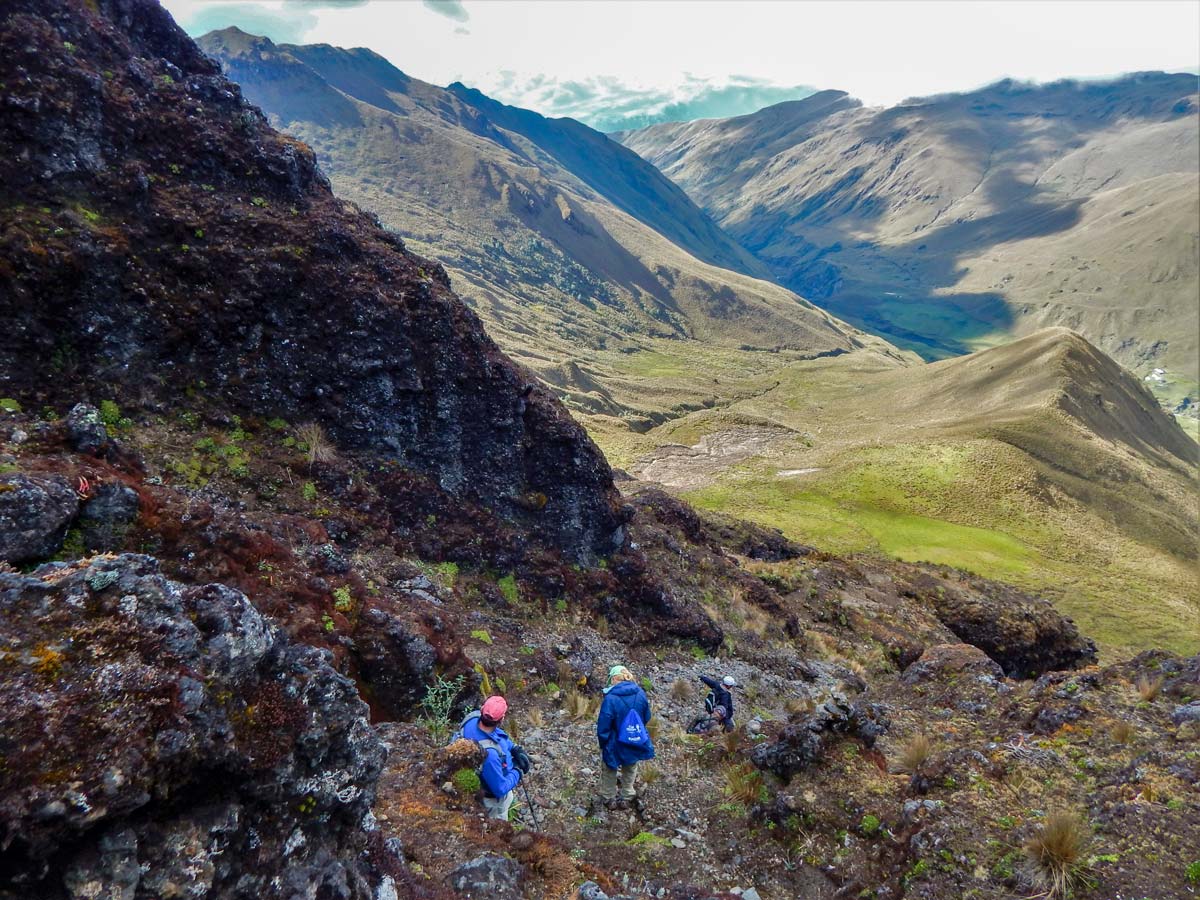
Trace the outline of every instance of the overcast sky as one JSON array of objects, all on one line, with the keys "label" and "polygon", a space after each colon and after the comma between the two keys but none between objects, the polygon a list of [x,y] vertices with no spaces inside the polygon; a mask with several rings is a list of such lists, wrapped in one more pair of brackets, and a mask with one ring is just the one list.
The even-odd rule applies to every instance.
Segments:
[{"label": "overcast sky", "polygon": [[1200,3],[1195,0],[1091,0],[1002,0],[998,2],[821,2],[690,0],[222,0],[162,0],[181,25],[193,35],[230,25],[283,42],[370,47],[411,76],[443,86],[457,80],[504,101],[551,115],[569,115],[605,130],[663,120],[735,115],[824,88],[843,89],[870,105],[891,105],[907,97],[971,89],[1004,77],[1041,81],[1070,77],[1100,77],[1141,70],[1195,71],[1200,63]]}]

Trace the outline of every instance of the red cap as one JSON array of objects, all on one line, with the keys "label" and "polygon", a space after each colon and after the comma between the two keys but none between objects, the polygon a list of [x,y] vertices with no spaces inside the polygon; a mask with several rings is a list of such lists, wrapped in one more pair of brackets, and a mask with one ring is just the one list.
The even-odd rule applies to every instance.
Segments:
[{"label": "red cap", "polygon": [[507,703],[504,697],[496,695],[488,698],[483,704],[481,708],[481,717],[486,724],[497,724],[502,721],[507,712]]}]

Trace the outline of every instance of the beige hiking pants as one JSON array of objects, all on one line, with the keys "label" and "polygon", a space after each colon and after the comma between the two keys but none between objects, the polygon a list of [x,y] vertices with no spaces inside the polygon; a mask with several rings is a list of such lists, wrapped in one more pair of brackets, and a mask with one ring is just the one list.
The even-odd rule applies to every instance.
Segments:
[{"label": "beige hiking pants", "polygon": [[602,763],[600,769],[600,798],[606,801],[616,799],[618,794],[618,778],[620,782],[620,798],[626,800],[633,800],[637,794],[635,788],[637,761],[616,769],[611,769]]}]

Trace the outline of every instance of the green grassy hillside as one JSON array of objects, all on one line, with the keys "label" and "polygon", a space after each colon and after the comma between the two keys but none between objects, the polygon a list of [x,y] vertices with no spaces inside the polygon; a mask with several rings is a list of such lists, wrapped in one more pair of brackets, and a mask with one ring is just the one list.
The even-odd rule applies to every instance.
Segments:
[{"label": "green grassy hillside", "polygon": [[1081,338],[1062,329],[1052,329],[1003,347],[927,366],[899,367],[859,356],[797,363],[784,371],[775,386],[720,410],[701,410],[640,436],[644,448],[628,467],[637,475],[665,482],[697,505],[780,528],[791,537],[837,553],[864,552],[950,565],[1047,593],[1111,653],[1162,645],[1186,652],[1200,651],[1200,605],[1195,596],[1199,526],[1195,501],[1197,446],[1157,406],[1144,386]]}]

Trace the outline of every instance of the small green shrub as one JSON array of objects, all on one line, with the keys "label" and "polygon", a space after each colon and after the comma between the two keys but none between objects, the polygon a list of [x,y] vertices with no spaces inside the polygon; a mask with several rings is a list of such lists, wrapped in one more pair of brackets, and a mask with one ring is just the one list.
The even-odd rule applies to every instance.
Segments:
[{"label": "small green shrub", "polygon": [[0,410],[11,413],[18,413],[22,412],[22,408],[17,400],[10,398],[2,398],[0,401]]},{"label": "small green shrub", "polygon": [[661,845],[670,844],[668,839],[654,834],[650,832],[642,831],[629,839],[626,843],[632,846],[657,845]]},{"label": "small green shrub", "polygon": [[267,206],[267,201],[263,197],[259,196],[252,197],[251,203],[256,207],[262,208]]},{"label": "small green shrub", "polygon": [[448,587],[453,587],[457,579],[459,572],[459,566],[455,563],[451,561],[446,561],[438,564],[433,567],[433,571],[436,577]]},{"label": "small green shrub", "polygon": [[479,774],[474,770],[467,768],[462,768],[455,772],[451,779],[454,786],[460,793],[467,794],[473,794],[480,790],[481,786],[481,782]]},{"label": "small green shrub", "polygon": [[453,709],[454,702],[464,683],[464,676],[460,675],[449,680],[439,676],[428,688],[420,705],[426,711],[420,722],[425,726],[436,743],[444,743],[451,732],[451,724],[450,715]]},{"label": "small green shrub", "polygon": [[484,629],[478,629],[470,632],[470,637],[483,643],[489,645],[493,645],[493,640],[489,632]]},{"label": "small green shrub", "polygon": [[873,836],[880,832],[882,824],[879,818],[872,814],[865,814],[862,819],[859,826],[861,832],[868,837]]},{"label": "small green shrub", "polygon": [[341,612],[348,612],[353,609],[354,602],[350,590],[348,586],[341,586],[333,590],[334,602],[335,609]]},{"label": "small green shrub", "polygon": [[515,604],[519,598],[519,588],[516,581],[515,575],[511,573],[497,580],[497,585],[504,599],[510,604]]},{"label": "small green shrub", "polygon": [[318,495],[317,489],[314,483],[310,481],[306,481],[302,486],[301,492],[303,499],[309,502],[313,502],[317,499]]},{"label": "small green shrub", "polygon": [[100,418],[105,425],[110,428],[116,427],[121,418],[120,408],[116,402],[112,400],[104,400],[100,402],[99,409]]},{"label": "small green shrub", "polygon": [[1189,864],[1185,870],[1185,879],[1191,884],[1195,885],[1200,884],[1200,859]]}]

